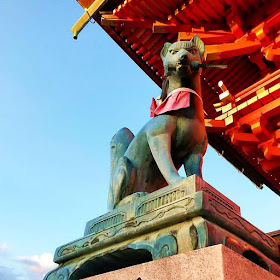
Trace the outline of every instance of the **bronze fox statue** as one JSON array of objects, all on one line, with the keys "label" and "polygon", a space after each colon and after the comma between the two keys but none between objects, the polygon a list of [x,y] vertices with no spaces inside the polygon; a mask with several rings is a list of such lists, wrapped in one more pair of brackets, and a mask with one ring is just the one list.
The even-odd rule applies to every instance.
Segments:
[{"label": "bronze fox statue", "polygon": [[[189,98],[189,105],[170,110],[163,110],[163,113],[156,114],[140,131],[135,137],[128,128],[123,128],[113,136],[111,143],[111,178],[109,194],[109,209],[111,210],[120,205],[122,205],[135,198],[152,192],[168,185],[173,184],[183,179],[178,173],[178,169],[183,165],[187,176],[195,174],[202,177],[201,169],[202,165],[203,157],[206,151],[208,141],[204,123],[204,114],[203,105],[201,97],[201,87],[200,78],[201,70],[194,70],[191,66],[192,61],[202,63],[205,47],[201,39],[196,35],[189,41],[181,41],[173,43],[165,43],[161,53],[161,57],[163,61],[166,79],[163,83],[161,98],[164,103],[176,89],[181,90],[180,95],[184,98]],[[186,90],[186,95],[189,88],[189,96],[184,95]]]}]

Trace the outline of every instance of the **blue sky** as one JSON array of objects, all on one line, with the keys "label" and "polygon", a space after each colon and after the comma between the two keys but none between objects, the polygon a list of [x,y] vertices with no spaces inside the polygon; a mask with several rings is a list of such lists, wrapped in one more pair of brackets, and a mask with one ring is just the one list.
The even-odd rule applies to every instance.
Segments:
[{"label": "blue sky", "polygon": [[[97,24],[89,24],[80,35],[77,41],[73,40],[70,28],[84,11],[75,0],[45,1],[15,1],[1,0],[0,5],[0,16],[2,25],[0,51],[0,125],[1,129],[0,148],[0,280],[39,280],[51,266],[51,259],[56,247],[82,236],[86,222],[106,212],[109,181],[109,144],[112,136],[122,127],[126,126],[136,133],[149,119],[149,109],[151,98],[159,95],[160,90]],[[246,178],[220,156],[209,146],[204,161],[203,171],[205,180],[239,205],[244,217],[265,232],[280,229],[279,213],[280,209],[280,199],[267,188],[259,190]]]}]

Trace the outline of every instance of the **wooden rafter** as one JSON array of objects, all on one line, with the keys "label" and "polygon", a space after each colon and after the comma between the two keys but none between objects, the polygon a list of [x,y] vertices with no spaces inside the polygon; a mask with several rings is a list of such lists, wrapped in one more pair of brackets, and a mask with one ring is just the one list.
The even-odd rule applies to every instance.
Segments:
[{"label": "wooden rafter", "polygon": [[206,44],[217,44],[234,42],[235,41],[235,37],[233,33],[228,31],[219,30],[207,31],[201,31],[192,29],[192,32],[179,32],[178,36],[178,40],[181,41],[186,40],[190,40],[195,34],[199,36],[203,41]]},{"label": "wooden rafter", "polygon": [[275,62],[277,64],[279,64],[280,62],[280,48],[276,48],[278,49],[269,49],[265,54],[265,56],[267,60]]},{"label": "wooden rafter", "polygon": [[95,0],[90,6],[87,10],[86,8],[85,11],[86,11],[74,25],[71,29],[71,30],[73,34],[73,38],[76,39],[78,35],[81,31],[86,25],[100,10],[109,0]]},{"label": "wooden rafter", "polygon": [[[103,14],[101,20],[101,24],[107,26],[113,26],[130,27],[147,28],[152,29],[153,33],[169,33],[188,32],[193,30],[193,28],[201,28],[202,26],[201,24],[181,24],[165,23],[157,21],[135,18],[121,18],[116,15],[112,14]],[[226,27],[221,24],[212,23],[206,24],[208,23],[202,25],[204,30],[211,30],[214,32],[212,35],[217,37],[222,36],[228,41],[230,37],[230,42],[235,37],[229,32],[217,30]],[[212,36],[209,32],[208,37]]]},{"label": "wooden rafter", "polygon": [[222,24],[218,23],[203,23],[203,25],[199,23],[179,24],[170,23],[166,23],[158,22],[158,21],[153,24],[153,33],[173,33],[184,32],[188,32],[192,31],[193,28],[199,28],[203,27],[205,31],[206,30],[217,30],[221,29],[226,28],[226,26]]},{"label": "wooden rafter", "polygon": [[152,29],[153,23],[152,21],[140,19],[124,18],[119,18],[119,17],[112,14],[103,14],[101,18],[101,24],[105,26],[116,26],[129,28],[136,27],[141,28],[145,28]]},{"label": "wooden rafter", "polygon": [[233,57],[237,56],[246,55],[253,53],[261,49],[262,45],[261,44],[258,40],[240,40],[240,41],[232,43],[216,45],[207,45],[206,48],[206,61],[210,61],[224,59]]}]

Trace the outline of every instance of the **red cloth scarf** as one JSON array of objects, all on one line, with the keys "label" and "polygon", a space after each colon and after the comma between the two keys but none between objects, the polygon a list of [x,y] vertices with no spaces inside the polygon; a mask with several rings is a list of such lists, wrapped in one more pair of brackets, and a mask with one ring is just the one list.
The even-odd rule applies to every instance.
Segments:
[{"label": "red cloth scarf", "polygon": [[169,93],[165,100],[160,104],[159,105],[153,97],[152,102],[150,109],[150,116],[153,117],[167,112],[189,107],[190,105],[190,93],[192,93],[199,97],[200,100],[202,101],[201,97],[193,90],[188,88],[178,88]]}]

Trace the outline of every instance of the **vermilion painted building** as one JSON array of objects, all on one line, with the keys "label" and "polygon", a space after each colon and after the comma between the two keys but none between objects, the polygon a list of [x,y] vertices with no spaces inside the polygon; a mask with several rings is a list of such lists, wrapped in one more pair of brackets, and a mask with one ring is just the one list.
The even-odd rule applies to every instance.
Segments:
[{"label": "vermilion painted building", "polygon": [[73,27],[72,31],[75,39],[86,24],[91,20],[95,20],[109,35],[139,66],[155,83],[161,86],[163,74],[163,68],[159,53],[165,41],[189,40],[196,33],[206,44],[205,62],[211,64],[227,64],[228,68],[224,70],[218,69],[205,69],[202,74],[202,91],[205,110],[208,114],[206,122],[208,133],[209,143],[220,153],[258,186],[265,184],[276,193],[280,195],[280,72],[279,68],[280,64],[280,0],[274,0],[138,0],[77,0],[86,11]]}]

